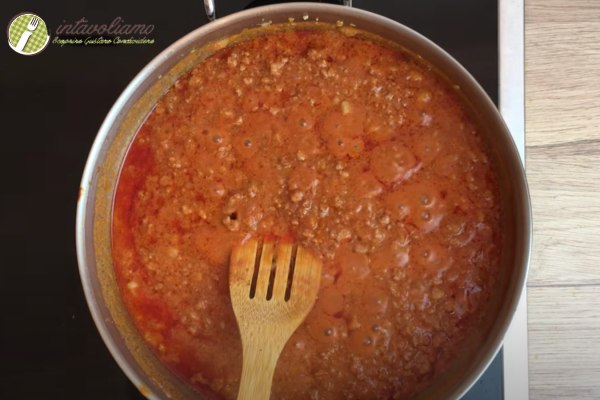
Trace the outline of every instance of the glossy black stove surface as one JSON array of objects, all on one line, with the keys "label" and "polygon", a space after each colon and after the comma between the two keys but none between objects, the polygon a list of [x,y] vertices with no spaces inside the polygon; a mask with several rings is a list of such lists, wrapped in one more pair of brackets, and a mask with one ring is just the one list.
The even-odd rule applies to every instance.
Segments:
[{"label": "glossy black stove surface", "polygon": [[[117,97],[139,70],[168,45],[206,21],[202,0],[171,0],[167,2],[104,0],[57,0],[50,2],[24,1],[0,3],[0,23],[7,24],[12,17],[24,11],[32,11],[42,16],[51,30],[66,21],[75,21],[83,17],[90,21],[109,22],[118,16],[132,23],[154,24],[155,45],[146,46],[74,47],[50,45],[42,54],[28,57],[16,54],[4,43],[0,48],[0,110],[3,125],[0,151],[0,399],[102,399],[127,400],[143,398],[129,382],[109,354],[92,321],[82,291],[76,263],[74,231],[76,199],[83,167],[99,126]],[[419,1],[377,0],[354,0],[355,7],[381,14],[415,29],[443,47],[468,69],[495,101],[498,93],[497,0],[423,0]],[[502,399],[502,368],[500,355],[465,399]],[[251,1],[217,0],[217,14],[221,16],[246,8]]]}]

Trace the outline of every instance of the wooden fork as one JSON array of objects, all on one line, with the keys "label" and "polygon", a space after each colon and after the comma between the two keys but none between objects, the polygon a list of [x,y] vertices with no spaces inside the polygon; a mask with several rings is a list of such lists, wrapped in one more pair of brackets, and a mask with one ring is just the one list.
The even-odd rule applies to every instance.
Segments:
[{"label": "wooden fork", "polygon": [[230,262],[229,284],[231,300],[241,336],[243,351],[243,365],[238,400],[258,400],[269,399],[274,371],[280,354],[287,341],[313,307],[319,287],[322,265],[321,261],[304,248],[288,243],[281,243],[276,247],[273,241],[250,239],[233,249]]}]

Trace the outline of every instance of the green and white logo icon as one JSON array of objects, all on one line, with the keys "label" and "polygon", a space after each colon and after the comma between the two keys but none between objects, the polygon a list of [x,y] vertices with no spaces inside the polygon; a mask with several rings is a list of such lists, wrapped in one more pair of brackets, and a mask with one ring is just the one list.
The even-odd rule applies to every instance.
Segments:
[{"label": "green and white logo icon", "polygon": [[36,15],[31,13],[23,13],[13,18],[10,23],[8,29],[8,38],[9,46],[15,51],[20,54],[27,55],[34,55],[44,50],[49,42],[49,38],[48,29],[43,19]]}]

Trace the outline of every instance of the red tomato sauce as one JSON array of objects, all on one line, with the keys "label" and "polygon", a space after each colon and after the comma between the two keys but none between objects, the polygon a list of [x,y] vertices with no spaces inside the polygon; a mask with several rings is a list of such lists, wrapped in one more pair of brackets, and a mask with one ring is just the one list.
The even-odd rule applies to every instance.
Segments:
[{"label": "red tomato sauce", "polygon": [[409,397],[430,384],[447,366],[481,318],[490,297],[498,271],[501,238],[499,197],[494,172],[476,128],[457,93],[428,67],[405,53],[338,32],[302,30],[273,33],[220,50],[182,77],[159,102],[138,133],[127,156],[119,179],[113,217],[113,252],[116,272],[125,303],[140,333],[162,361],[191,384],[227,400],[236,398],[241,370],[241,343],[228,292],[228,259],[233,245],[249,236],[291,237],[323,258],[323,272],[317,304],[283,349],[274,377],[272,399],[364,399]]}]

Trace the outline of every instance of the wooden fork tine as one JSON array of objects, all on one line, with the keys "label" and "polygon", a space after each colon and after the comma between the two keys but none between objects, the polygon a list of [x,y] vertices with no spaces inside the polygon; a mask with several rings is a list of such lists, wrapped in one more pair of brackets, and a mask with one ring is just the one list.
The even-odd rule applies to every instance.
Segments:
[{"label": "wooden fork tine", "polygon": [[292,255],[293,245],[289,243],[280,243],[277,250],[277,258],[276,271],[273,292],[273,300],[283,301],[285,297],[285,293],[287,288],[290,265]]},{"label": "wooden fork tine", "polygon": [[311,254],[311,253],[302,247],[299,247],[297,251],[296,260],[295,259],[296,266],[294,270],[294,275],[292,287],[292,299],[295,295],[299,295],[305,298],[314,298],[319,287],[322,263]]},{"label": "wooden fork tine", "polygon": [[255,297],[259,299],[266,299],[269,283],[273,259],[274,253],[274,243],[271,241],[264,241],[262,251],[259,267],[258,278],[256,284],[256,288]]},{"label": "wooden fork tine", "polygon": [[258,250],[258,240],[254,239],[251,239],[242,245],[234,247],[231,256],[230,281],[236,283],[235,287],[249,292],[251,286],[256,258],[256,254]]}]

